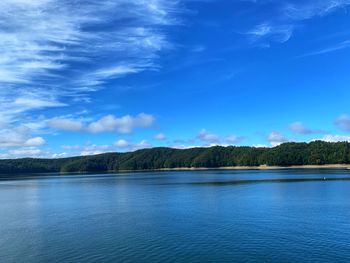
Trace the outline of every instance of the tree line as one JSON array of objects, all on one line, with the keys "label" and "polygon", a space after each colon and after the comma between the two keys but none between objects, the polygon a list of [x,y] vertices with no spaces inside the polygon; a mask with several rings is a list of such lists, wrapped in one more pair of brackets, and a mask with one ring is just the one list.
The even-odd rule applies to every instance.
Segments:
[{"label": "tree line", "polygon": [[333,143],[321,141],[306,143],[287,143],[271,148],[262,148],[229,146],[227,147],[217,146],[206,148],[177,149],[161,147],[157,148],[139,150],[134,152],[120,153],[108,153],[97,155],[55,159],[40,159],[32,158],[0,160],[0,173],[4,174],[23,173],[78,172],[97,172],[131,170],[138,170],[172,168],[196,168],[203,167],[212,168],[238,166],[259,166],[263,165],[274,166],[311,165],[340,164],[350,164],[350,143],[344,142]]}]

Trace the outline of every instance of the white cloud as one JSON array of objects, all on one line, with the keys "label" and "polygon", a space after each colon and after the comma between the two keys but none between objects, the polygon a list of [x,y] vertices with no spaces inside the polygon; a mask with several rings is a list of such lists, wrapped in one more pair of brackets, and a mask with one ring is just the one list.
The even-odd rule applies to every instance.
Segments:
[{"label": "white cloud", "polygon": [[57,156],[53,158],[55,158],[70,156],[75,156],[80,155],[84,156],[89,155],[94,155],[104,153],[111,152],[115,151],[113,145],[99,145],[89,142],[88,142],[82,145],[61,145],[61,148],[65,150],[65,152],[60,154],[65,156],[63,156],[55,155]]},{"label": "white cloud", "polygon": [[61,148],[65,150],[77,150],[81,149],[81,146],[79,145],[61,145]]},{"label": "white cloud", "polygon": [[112,147],[108,145],[104,145],[88,144],[83,147],[80,153],[80,155],[84,156],[91,155],[101,154],[104,153],[111,152],[113,151]]},{"label": "white cloud", "polygon": [[22,147],[26,146],[30,147],[35,146],[40,146],[44,144],[45,144],[45,140],[41,137],[32,137],[31,134],[31,130],[27,127],[23,125],[16,127],[7,127],[0,130],[0,149],[4,149],[16,147]]},{"label": "white cloud", "polygon": [[272,40],[278,42],[283,43],[289,40],[291,37],[293,33],[294,27],[291,25],[274,25],[267,23],[263,23],[258,25],[254,28],[246,33],[246,34],[251,36],[252,37],[252,41],[256,42],[257,41],[268,40]]},{"label": "white cloud", "polygon": [[141,113],[135,116],[127,115],[121,117],[117,117],[113,115],[109,115],[102,117],[96,121],[91,122],[79,120],[72,119],[63,117],[59,117],[53,118],[47,121],[47,125],[51,128],[62,130],[78,132],[103,133],[101,132],[114,132],[122,134],[127,134],[132,133],[134,129],[139,128],[148,128],[152,127],[155,123],[155,117],[149,114]]},{"label": "white cloud", "polygon": [[299,56],[300,58],[305,57],[317,55],[325,54],[345,49],[350,48],[350,40],[346,40],[328,47],[315,51]]},{"label": "white cloud", "polygon": [[118,118],[113,115],[106,116],[95,122],[90,123],[87,129],[90,133],[111,132],[117,132],[123,134],[127,134],[132,132],[136,128],[147,128],[153,126],[155,122],[155,118],[151,115],[142,113],[135,116],[135,117],[128,115]]},{"label": "white cloud", "polygon": [[155,141],[156,140],[161,141],[166,139],[166,136],[162,133],[160,133],[154,136]]},{"label": "white cloud", "polygon": [[256,144],[251,147],[258,148],[269,148],[269,146],[264,144]]},{"label": "white cloud", "polygon": [[235,144],[239,143],[243,140],[246,139],[242,136],[233,135],[229,135],[225,137],[226,142],[230,144]]},{"label": "white cloud", "polygon": [[350,133],[350,116],[346,115],[341,115],[343,116],[338,117],[335,122],[336,125],[340,128],[346,131],[349,131]]},{"label": "white cloud", "polygon": [[338,135],[327,135],[325,136],[320,140],[322,140],[328,142],[350,142],[350,136]]},{"label": "white cloud", "polygon": [[288,2],[284,5],[283,10],[285,15],[291,19],[296,20],[303,20],[310,19],[317,16],[324,16],[329,14],[342,8],[346,8],[350,4],[350,0],[308,0],[295,3]]},{"label": "white cloud", "polygon": [[316,134],[324,133],[324,131],[320,130],[307,128],[303,123],[299,122],[296,122],[289,125],[289,129],[294,133],[303,135]]},{"label": "white cloud", "polygon": [[220,142],[220,137],[217,135],[210,132],[205,129],[202,129],[197,136],[198,139],[202,141],[210,143],[214,143],[219,144]]},{"label": "white cloud", "polygon": [[[264,4],[269,4],[274,3],[278,13],[275,15],[271,15],[271,17],[268,21],[264,21],[254,26],[252,29],[245,33],[250,36],[253,42],[257,42],[262,43],[264,47],[269,47],[271,42],[278,42],[283,43],[289,40],[292,36],[296,28],[298,28],[302,21],[311,19],[316,17],[320,17],[328,15],[338,10],[347,8],[350,4],[350,0],[316,0],[294,1],[278,1],[273,0],[271,1],[250,1],[259,5]],[[349,47],[348,40],[338,45],[306,55],[313,55],[325,53]]]},{"label": "white cloud", "polygon": [[21,97],[16,99],[15,98],[14,104],[28,109],[37,109],[51,107],[57,107],[66,106],[66,104],[51,100],[40,99],[38,98],[25,97]]},{"label": "white cloud", "polygon": [[[61,145],[61,148],[65,150],[64,156],[73,156],[82,155],[84,156],[89,155],[93,155],[111,152],[118,152],[133,151],[141,149],[149,148],[153,145],[146,140],[142,140],[137,143],[133,143],[123,139],[121,139],[116,141],[111,144],[100,145],[89,142],[82,145]],[[58,158],[60,156],[56,154],[54,158]]]},{"label": "white cloud", "polygon": [[82,122],[76,120],[61,118],[53,118],[48,121],[48,126],[52,128],[69,131],[80,131],[83,129],[83,125]]},{"label": "white cloud", "polygon": [[52,154],[52,156],[50,157],[55,158],[63,158],[71,156],[69,154],[65,152],[60,152],[62,153],[56,153]]},{"label": "white cloud", "polygon": [[112,144],[118,148],[128,148],[130,145],[131,144],[127,141],[123,139],[121,139],[117,141]]},{"label": "white cloud", "polygon": [[268,140],[270,143],[272,147],[277,146],[283,143],[285,143],[289,141],[288,139],[284,137],[284,135],[279,132],[275,131],[274,131],[272,132],[268,135],[267,141]]},{"label": "white cloud", "polygon": [[33,146],[37,147],[35,146],[40,146],[46,143],[46,141],[41,137],[35,137],[31,138],[25,141],[24,146],[35,147]]},{"label": "white cloud", "polygon": [[146,1],[132,0],[120,0],[116,1],[104,0],[97,1],[87,0],[68,1],[64,0],[1,0],[0,5],[0,19],[3,25],[0,29],[0,99],[1,108],[0,114],[11,120],[22,114],[34,109],[65,106],[78,101],[87,101],[90,93],[102,87],[109,79],[116,78],[150,69],[157,69],[156,60],[161,52],[172,47],[168,40],[166,27],[179,24],[177,17],[180,12],[179,1],[155,0]]},{"label": "white cloud", "polygon": [[7,151],[0,153],[0,159],[8,159],[27,158],[60,158],[72,156],[71,154],[65,152],[53,153],[49,150],[44,150],[34,146],[30,147],[26,146],[24,147],[18,147],[14,149],[12,148],[7,150]]},{"label": "white cloud", "polygon": [[132,144],[131,150],[133,150],[133,151],[142,149],[151,148],[152,146],[153,145],[146,140],[143,140],[138,143],[133,145]]},{"label": "white cloud", "polygon": [[11,158],[29,157],[38,157],[41,153],[42,155],[42,150],[39,149],[34,147],[30,147],[28,148],[21,148],[10,150],[8,152],[8,157]]},{"label": "white cloud", "polygon": [[[226,146],[239,143],[245,139],[245,137],[241,136],[233,135],[233,134],[222,137],[218,135],[208,131],[206,129],[202,129],[196,137],[196,139],[198,139],[201,141],[205,142],[207,144],[204,146],[213,146],[217,145]],[[179,141],[175,141],[175,143],[180,145],[180,146],[185,143],[193,144],[195,140],[189,140],[188,142],[181,140],[177,140]]]},{"label": "white cloud", "polygon": [[131,64],[123,65],[123,64],[112,66],[114,67],[100,69],[84,77],[85,84],[86,84],[86,80],[87,78],[89,82],[93,81],[97,81],[100,83],[101,79],[106,79],[119,78],[129,74],[138,73],[145,70],[149,68],[152,68],[153,64],[149,63],[147,63],[143,65],[137,64]]}]

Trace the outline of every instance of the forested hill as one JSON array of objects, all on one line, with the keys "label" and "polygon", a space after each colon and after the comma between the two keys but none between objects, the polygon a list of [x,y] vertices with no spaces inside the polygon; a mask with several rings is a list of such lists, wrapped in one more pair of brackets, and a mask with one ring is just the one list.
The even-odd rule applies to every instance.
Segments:
[{"label": "forested hill", "polygon": [[225,147],[218,146],[207,148],[175,149],[169,148],[160,148],[146,149],[125,153],[108,153],[99,155],[56,159],[34,159],[30,158],[6,160],[0,160],[0,173],[36,173],[59,172],[96,172],[130,170],[157,169],[167,168],[200,167],[214,168],[219,167],[244,166],[258,166],[262,165],[275,166],[308,165],[339,164],[350,164],[350,143],[345,142],[333,143],[329,143],[321,141],[317,141],[309,143],[286,143],[273,148],[237,147],[233,146]]}]

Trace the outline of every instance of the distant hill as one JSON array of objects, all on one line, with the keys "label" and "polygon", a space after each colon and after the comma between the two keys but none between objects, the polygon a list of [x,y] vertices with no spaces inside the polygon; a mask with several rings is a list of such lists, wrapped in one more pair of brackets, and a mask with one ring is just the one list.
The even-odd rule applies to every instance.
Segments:
[{"label": "distant hill", "polygon": [[156,148],[139,150],[134,152],[120,153],[108,153],[97,155],[76,157],[57,159],[35,159],[31,158],[0,160],[0,173],[4,174],[21,173],[76,172],[97,172],[131,170],[161,169],[172,168],[197,168],[202,167],[211,168],[241,166],[258,166],[262,165],[275,166],[310,165],[341,164],[350,164],[350,143],[345,142],[331,143],[319,141],[308,143],[286,143],[273,148],[265,148],[243,147],[230,146],[226,147],[216,146],[208,148],[175,149],[171,148]]}]

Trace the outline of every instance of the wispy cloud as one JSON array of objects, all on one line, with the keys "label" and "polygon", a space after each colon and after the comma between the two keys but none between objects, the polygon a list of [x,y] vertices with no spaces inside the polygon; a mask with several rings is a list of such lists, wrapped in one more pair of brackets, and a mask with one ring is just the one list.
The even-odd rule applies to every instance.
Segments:
[{"label": "wispy cloud", "polygon": [[269,23],[263,23],[258,25],[254,28],[246,33],[248,35],[252,38],[251,39],[254,43],[257,42],[266,40],[271,41],[283,43],[289,40],[291,37],[293,33],[294,27],[293,25],[273,25]]},{"label": "wispy cloud", "polygon": [[91,92],[100,88],[110,79],[116,78],[150,69],[157,69],[156,60],[160,52],[171,47],[171,43],[168,41],[165,27],[179,23],[176,13],[178,12],[178,1],[154,0],[147,1],[133,0],[120,0],[116,1],[106,0],[97,1],[87,0],[70,1],[66,0],[2,0],[0,4],[0,17],[1,21],[0,34],[0,84],[1,104],[7,106],[0,110],[0,114],[8,116],[9,120],[13,115],[20,114],[33,109],[65,106],[77,99],[84,99]]},{"label": "wispy cloud", "polygon": [[[345,10],[350,4],[350,0],[315,0],[297,1],[293,0],[283,1],[272,0],[270,1],[250,1],[258,5],[268,5],[272,3],[274,4],[278,13],[272,15],[269,19],[255,25],[252,29],[247,31],[246,33],[254,43],[259,43],[269,47],[271,42],[278,42],[283,43],[289,40],[293,35],[295,30],[303,21],[318,17],[326,16],[336,11],[343,9]],[[320,51],[319,54],[343,48],[349,44],[345,42],[326,50]]]},{"label": "wispy cloud", "polygon": [[312,56],[324,54],[330,53],[345,49],[350,48],[350,40],[346,40],[328,47],[321,49],[308,53],[304,54],[300,56],[299,57],[299,58]]},{"label": "wispy cloud", "polygon": [[350,0],[309,0],[305,1],[290,1],[283,4],[282,9],[285,15],[291,19],[296,20],[303,20],[310,19],[316,16],[324,16],[329,14],[340,9],[345,8],[350,4]]}]

